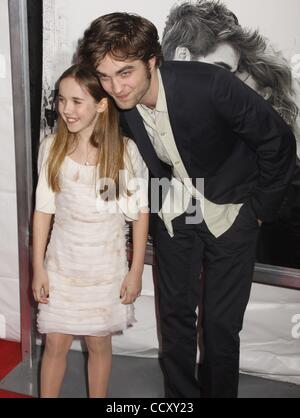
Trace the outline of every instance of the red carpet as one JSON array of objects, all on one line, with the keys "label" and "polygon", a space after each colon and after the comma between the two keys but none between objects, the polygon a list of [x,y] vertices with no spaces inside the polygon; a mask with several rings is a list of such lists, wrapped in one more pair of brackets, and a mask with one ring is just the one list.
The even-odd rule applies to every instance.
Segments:
[{"label": "red carpet", "polygon": [[13,369],[20,363],[21,359],[21,344],[19,343],[6,341],[4,340],[0,340],[0,380],[1,380]]},{"label": "red carpet", "polygon": [[[12,370],[21,362],[21,344],[19,343],[6,341],[4,340],[0,340],[0,381]],[[28,398],[27,396],[5,391],[0,390],[0,398]]]},{"label": "red carpet", "polygon": [[18,394],[11,392],[4,391],[0,390],[0,398],[7,398],[5,399],[12,398],[32,398],[24,395]]}]

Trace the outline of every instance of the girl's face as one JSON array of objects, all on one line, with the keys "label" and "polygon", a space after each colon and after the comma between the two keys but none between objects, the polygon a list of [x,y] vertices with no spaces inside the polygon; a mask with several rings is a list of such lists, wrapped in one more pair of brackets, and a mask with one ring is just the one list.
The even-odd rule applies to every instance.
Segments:
[{"label": "girl's face", "polygon": [[255,91],[266,100],[270,99],[272,95],[272,88],[267,86],[263,88],[259,88],[254,78],[246,71],[238,71],[237,73],[236,71],[236,76],[247,85]]},{"label": "girl's face", "polygon": [[247,85],[254,90],[259,94],[260,93],[256,83],[252,76],[246,71],[237,71],[236,74],[237,77]]},{"label": "girl's face", "polygon": [[59,102],[58,109],[61,117],[67,125],[68,129],[71,133],[78,134],[82,136],[90,137],[92,135],[100,110],[99,105],[86,89],[82,86],[72,77],[68,77],[61,81],[59,87]]}]

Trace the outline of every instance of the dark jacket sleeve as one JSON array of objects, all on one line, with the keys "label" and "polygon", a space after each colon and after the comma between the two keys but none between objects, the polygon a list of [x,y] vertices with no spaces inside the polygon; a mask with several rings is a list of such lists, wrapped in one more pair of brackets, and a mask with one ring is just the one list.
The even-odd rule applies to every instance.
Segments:
[{"label": "dark jacket sleeve", "polygon": [[228,71],[221,70],[216,72],[212,82],[211,90],[211,100],[216,111],[239,137],[256,153],[259,170],[259,180],[256,187],[252,191],[249,201],[259,220],[266,221],[274,219],[279,209],[288,186],[294,174],[296,161],[296,140],[291,130],[279,115],[267,102]]}]

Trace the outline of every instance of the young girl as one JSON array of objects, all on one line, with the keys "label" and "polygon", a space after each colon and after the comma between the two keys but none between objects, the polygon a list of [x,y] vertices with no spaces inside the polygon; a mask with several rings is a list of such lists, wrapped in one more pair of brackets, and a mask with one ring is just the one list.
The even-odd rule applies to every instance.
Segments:
[{"label": "young girl", "polygon": [[[148,227],[147,200],[147,170],[133,141],[122,137],[119,129],[118,112],[113,102],[103,90],[94,69],[76,65],[66,71],[59,80],[59,121],[57,134],[47,138],[42,142],[39,155],[40,172],[36,195],[36,207],[33,226],[33,292],[35,300],[39,302],[38,325],[39,332],[47,335],[41,370],[41,397],[58,397],[66,366],[66,358],[74,335],[84,335],[89,354],[88,369],[90,397],[105,397],[111,368],[111,334],[128,328],[134,321],[133,303],[140,294]],[[125,240],[125,218],[133,219],[133,258],[131,267],[128,273]],[[115,185],[116,196],[112,197],[110,192],[104,199],[100,195],[100,179],[111,179]],[[145,178],[134,191],[129,181],[138,178]],[[56,214],[50,241],[45,255],[52,218]],[[112,212],[110,204],[113,199],[117,204]],[[127,175],[120,178],[128,180],[119,180],[119,173],[123,171]]]}]

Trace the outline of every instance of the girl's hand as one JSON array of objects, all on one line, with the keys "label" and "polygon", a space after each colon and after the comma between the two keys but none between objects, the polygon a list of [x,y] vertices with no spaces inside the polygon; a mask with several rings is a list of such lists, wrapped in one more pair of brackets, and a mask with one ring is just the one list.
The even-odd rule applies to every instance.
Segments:
[{"label": "girl's hand", "polygon": [[34,274],[32,286],[33,294],[35,301],[42,304],[48,304],[49,302],[49,282],[47,274],[44,268],[42,268],[35,271],[34,270]]},{"label": "girl's hand", "polygon": [[121,303],[125,305],[127,305],[131,304],[140,296],[142,288],[142,284],[141,273],[133,272],[135,271],[130,270],[126,276],[123,282],[120,294]]}]

